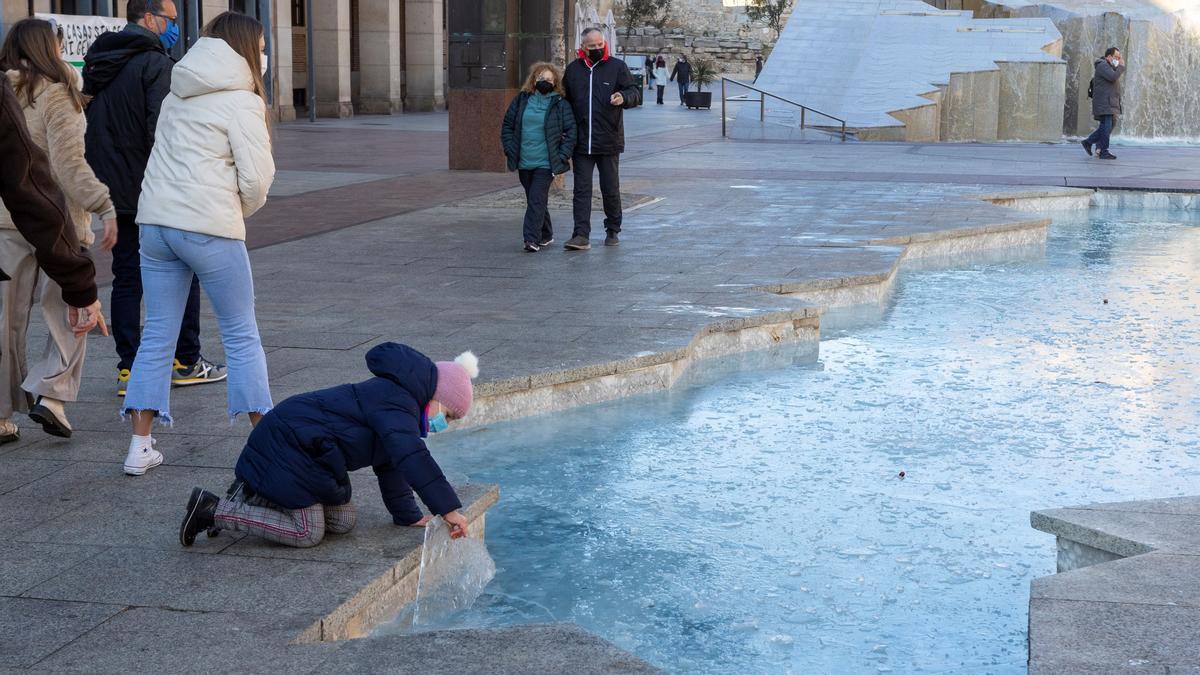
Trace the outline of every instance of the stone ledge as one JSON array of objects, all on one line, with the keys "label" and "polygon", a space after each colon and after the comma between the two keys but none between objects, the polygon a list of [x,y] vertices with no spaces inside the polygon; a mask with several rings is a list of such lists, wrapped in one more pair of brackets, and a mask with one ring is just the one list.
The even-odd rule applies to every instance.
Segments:
[{"label": "stone ledge", "polygon": [[[1031,673],[1116,672],[1164,672],[1171,667],[1196,667],[1200,662],[1200,640],[1196,640],[1196,626],[1200,626],[1200,496],[1103,504],[1032,512],[1031,526],[1058,537],[1059,573],[1032,581],[1029,615],[1029,664]],[[1101,555],[1076,555],[1081,549]]]}]

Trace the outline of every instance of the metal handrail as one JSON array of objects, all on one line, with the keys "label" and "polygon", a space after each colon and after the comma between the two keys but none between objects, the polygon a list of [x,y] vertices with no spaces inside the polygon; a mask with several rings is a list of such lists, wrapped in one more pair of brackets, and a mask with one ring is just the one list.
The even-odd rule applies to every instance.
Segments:
[{"label": "metal handrail", "polygon": [[[845,142],[847,133],[845,120],[821,111],[790,100],[772,93],[737,80],[722,76],[721,80],[722,118],[722,137],[727,136],[727,127],[726,106],[727,102],[739,103],[744,102],[760,102],[760,122],[765,122],[765,101],[769,97],[800,108],[801,110],[800,128],[804,129],[806,125],[806,112],[812,112],[840,123],[841,127],[841,140]],[[726,82],[730,82],[736,85],[759,93],[761,98],[755,99],[749,98],[749,94],[731,97],[726,94]]]}]

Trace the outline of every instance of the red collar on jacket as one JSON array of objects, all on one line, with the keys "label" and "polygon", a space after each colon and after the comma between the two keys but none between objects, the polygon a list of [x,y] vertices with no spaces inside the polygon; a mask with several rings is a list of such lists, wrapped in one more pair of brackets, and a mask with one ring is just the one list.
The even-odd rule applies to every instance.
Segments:
[{"label": "red collar on jacket", "polygon": [[[578,57],[584,61],[586,65],[590,68],[594,67],[595,64],[592,63],[588,57],[586,50],[581,47],[577,53]],[[609,45],[606,42],[603,49],[603,56],[601,59],[602,62],[610,59]]]}]

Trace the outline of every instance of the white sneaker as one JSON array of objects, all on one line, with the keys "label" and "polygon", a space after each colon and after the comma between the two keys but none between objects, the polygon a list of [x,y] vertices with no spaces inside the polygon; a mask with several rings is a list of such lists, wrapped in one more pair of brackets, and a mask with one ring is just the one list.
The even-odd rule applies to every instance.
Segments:
[{"label": "white sneaker", "polygon": [[156,467],[162,464],[163,460],[163,455],[152,447],[147,448],[137,449],[131,448],[124,462],[124,473],[131,476],[140,476],[145,474],[148,470]]}]

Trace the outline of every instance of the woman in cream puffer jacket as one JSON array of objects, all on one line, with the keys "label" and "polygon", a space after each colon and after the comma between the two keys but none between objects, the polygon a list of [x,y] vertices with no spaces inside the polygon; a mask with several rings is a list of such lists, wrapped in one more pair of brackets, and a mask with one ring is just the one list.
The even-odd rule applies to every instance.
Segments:
[{"label": "woman in cream puffer jacket", "polygon": [[253,281],[245,241],[245,219],[264,205],[275,172],[264,98],[263,28],[255,19],[228,11],[211,20],[198,40],[172,71],[171,92],[162,104],[153,148],[142,186],[137,218],[140,229],[141,272],[147,315],[141,343],[133,366],[122,411],[132,416],[133,434],[124,467],[126,474],[140,475],[164,461],[150,434],[155,416],[168,425],[173,356],[193,272],[198,277],[216,312],[228,363],[228,411],[231,418],[246,413],[253,425],[272,408],[265,357],[255,318]]},{"label": "woman in cream puffer jacket", "polygon": [[[62,300],[60,287],[39,270],[33,247],[18,232],[9,213],[0,205],[0,269],[6,270],[13,279],[2,284],[3,309],[0,313],[0,444],[17,440],[20,434],[11,419],[14,412],[26,412],[49,433],[68,438],[73,432],[65,413],[65,403],[77,400],[87,345],[86,336],[76,335],[70,326],[69,308]],[[71,246],[89,247],[95,239],[91,229],[92,214],[98,215],[105,224],[105,249],[112,248],[116,234],[116,215],[107,187],[99,181],[84,157],[86,121],[77,72],[60,57],[61,50],[57,35],[48,21],[27,18],[13,25],[0,51],[0,66],[17,95],[33,142],[47,154],[53,178],[65,195],[74,238]],[[28,369],[26,361],[26,336],[32,305],[39,300],[49,336],[41,359]]]}]

